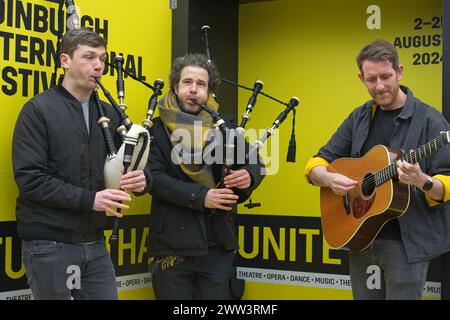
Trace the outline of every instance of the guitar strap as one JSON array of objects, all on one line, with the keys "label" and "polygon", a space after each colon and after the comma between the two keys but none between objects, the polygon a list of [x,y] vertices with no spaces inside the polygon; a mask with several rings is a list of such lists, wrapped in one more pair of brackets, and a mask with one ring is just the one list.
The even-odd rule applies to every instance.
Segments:
[{"label": "guitar strap", "polygon": [[418,143],[420,134],[422,130],[424,123],[425,107],[418,103],[416,105],[416,109],[411,121],[406,139],[403,145],[403,150],[402,150],[404,154],[409,153],[409,150],[417,148]]}]

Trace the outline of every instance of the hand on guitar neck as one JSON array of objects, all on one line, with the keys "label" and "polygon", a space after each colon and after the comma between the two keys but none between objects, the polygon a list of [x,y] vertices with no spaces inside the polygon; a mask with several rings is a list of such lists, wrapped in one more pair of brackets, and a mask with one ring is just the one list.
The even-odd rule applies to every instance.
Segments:
[{"label": "hand on guitar neck", "polygon": [[[412,185],[418,187],[416,188],[422,189],[425,184],[430,178],[427,174],[423,173],[418,163],[412,164],[402,160],[397,160],[397,168],[398,178],[400,182],[408,185]],[[444,187],[441,181],[431,178],[433,182],[431,190],[426,190],[428,196],[437,201],[442,201],[444,197]]]},{"label": "hand on guitar neck", "polygon": [[397,160],[397,166],[398,178],[400,182],[405,184],[412,185],[416,186],[420,189],[427,180],[428,176],[422,172],[418,163],[414,164],[411,164],[407,162],[402,160]]}]

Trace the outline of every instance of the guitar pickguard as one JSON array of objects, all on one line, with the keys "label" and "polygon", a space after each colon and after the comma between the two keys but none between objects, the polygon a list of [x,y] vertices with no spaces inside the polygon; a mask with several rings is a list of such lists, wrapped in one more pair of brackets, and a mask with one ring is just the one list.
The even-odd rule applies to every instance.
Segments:
[{"label": "guitar pickguard", "polygon": [[353,216],[358,219],[364,216],[370,209],[375,200],[376,193],[374,193],[373,196],[367,199],[362,199],[360,196],[354,197],[351,204]]}]

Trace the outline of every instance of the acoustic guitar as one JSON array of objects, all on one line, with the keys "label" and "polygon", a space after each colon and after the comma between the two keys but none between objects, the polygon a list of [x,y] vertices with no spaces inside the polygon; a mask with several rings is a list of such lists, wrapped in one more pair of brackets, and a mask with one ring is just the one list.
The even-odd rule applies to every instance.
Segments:
[{"label": "acoustic guitar", "polygon": [[404,214],[410,203],[410,190],[409,186],[398,181],[396,161],[400,159],[413,164],[436,152],[448,144],[450,140],[450,131],[444,131],[437,137],[407,155],[403,155],[399,149],[379,145],[375,146],[364,156],[360,158],[341,158],[334,161],[328,166],[328,171],[342,174],[358,182],[357,186],[345,196],[336,195],[330,188],[321,187],[320,192],[320,199],[322,228],[325,239],[331,247],[336,248],[346,247],[352,251],[361,251],[368,247],[373,241],[385,223]]}]

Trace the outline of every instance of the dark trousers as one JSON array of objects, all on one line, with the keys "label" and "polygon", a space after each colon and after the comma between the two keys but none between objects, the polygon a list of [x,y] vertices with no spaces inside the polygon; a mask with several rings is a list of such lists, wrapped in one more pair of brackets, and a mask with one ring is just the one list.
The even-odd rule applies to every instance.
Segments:
[{"label": "dark trousers", "polygon": [[233,298],[230,289],[230,280],[233,269],[234,251],[225,250],[222,246],[209,247],[207,256],[187,257],[181,262],[163,271],[160,264],[152,276],[152,283],[156,299],[163,300],[229,300]]},{"label": "dark trousers", "polygon": [[450,300],[450,252],[447,252],[441,256],[441,300]]},{"label": "dark trousers", "polygon": [[428,261],[422,261],[414,263],[409,263],[403,243],[397,240],[377,239],[364,252],[350,252],[350,274],[352,286],[353,298],[356,300],[421,300],[429,263]]},{"label": "dark trousers", "polygon": [[22,240],[22,257],[25,268],[28,283],[31,288],[34,299],[57,300],[79,299],[88,300],[113,300],[118,298],[114,267],[104,242],[99,241],[81,244],[71,244],[53,241],[41,240]]}]

